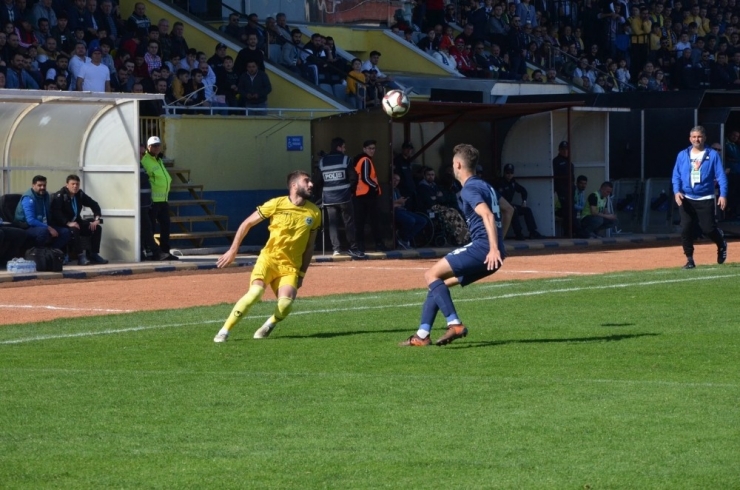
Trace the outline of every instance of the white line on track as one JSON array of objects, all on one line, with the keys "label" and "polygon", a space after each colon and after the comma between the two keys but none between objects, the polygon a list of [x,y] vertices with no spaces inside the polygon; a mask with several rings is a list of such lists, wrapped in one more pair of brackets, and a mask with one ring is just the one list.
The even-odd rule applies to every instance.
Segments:
[{"label": "white line on track", "polygon": [[132,313],[138,310],[107,309],[103,308],[89,308],[67,307],[48,305],[20,305],[16,304],[10,305],[4,304],[0,304],[0,309],[4,308],[11,309],[41,309],[59,311],[80,311],[89,312],[112,313]]},{"label": "white line on track", "polygon": [[[657,280],[640,282],[555,289],[549,289],[512,293],[482,297],[456,299],[456,303],[485,301],[552,294],[575,292],[589,290],[626,288],[711,280],[734,278],[740,277],[740,274],[725,274],[700,277],[689,277],[677,279]],[[196,322],[134,327],[129,328],[100,331],[30,337],[12,340],[0,341],[0,345],[17,344],[43,340],[59,339],[103,335],[167,328],[174,328],[207,324],[220,323],[224,320],[207,320]],[[292,312],[291,316],[331,313],[346,311],[362,311],[382,309],[416,307],[420,306],[418,302],[413,303],[377,305],[373,306],[360,306],[344,308],[330,308]],[[247,316],[246,319],[259,318],[256,316]]]}]

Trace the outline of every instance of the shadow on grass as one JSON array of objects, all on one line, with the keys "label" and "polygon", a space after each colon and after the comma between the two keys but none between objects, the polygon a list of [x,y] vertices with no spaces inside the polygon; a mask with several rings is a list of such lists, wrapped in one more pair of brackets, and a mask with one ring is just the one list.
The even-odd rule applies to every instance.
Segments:
[{"label": "shadow on grass", "polygon": [[636,324],[632,323],[605,323],[600,325],[603,327],[620,327],[633,326]]},{"label": "shadow on grass", "polygon": [[391,333],[405,333],[408,337],[409,328],[405,329],[379,330],[364,331],[360,330],[354,330],[338,332],[323,332],[306,335],[281,335],[275,339],[294,339],[317,338],[330,338],[354,335],[374,334]]},{"label": "shadow on grass", "polygon": [[462,343],[456,343],[448,348],[456,349],[461,349],[483,347],[491,347],[510,344],[567,343],[598,342],[610,342],[619,341],[643,337],[654,337],[660,335],[655,333],[644,333],[640,334],[618,334],[606,336],[570,338],[552,339],[526,339],[514,340],[486,341]]}]

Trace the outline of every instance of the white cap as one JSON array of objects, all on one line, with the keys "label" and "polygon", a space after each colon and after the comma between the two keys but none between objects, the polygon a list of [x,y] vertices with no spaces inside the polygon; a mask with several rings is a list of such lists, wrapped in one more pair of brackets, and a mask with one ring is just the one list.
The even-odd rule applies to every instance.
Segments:
[{"label": "white cap", "polygon": [[153,136],[149,138],[147,142],[147,146],[156,145],[162,144],[160,138],[156,136]]}]

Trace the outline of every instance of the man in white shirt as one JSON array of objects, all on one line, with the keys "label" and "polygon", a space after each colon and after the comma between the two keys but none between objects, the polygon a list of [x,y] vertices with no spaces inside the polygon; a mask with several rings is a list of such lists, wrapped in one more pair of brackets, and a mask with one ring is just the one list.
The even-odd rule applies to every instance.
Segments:
[{"label": "man in white shirt", "polygon": [[107,66],[102,64],[102,51],[99,47],[95,47],[91,54],[91,61],[83,66],[77,78],[77,91],[103,92],[110,92],[110,72]]},{"label": "man in white shirt", "polygon": [[70,58],[68,68],[70,73],[69,82],[69,90],[71,91],[78,90],[76,81],[80,74],[84,65],[90,62],[90,59],[87,55],[87,47],[85,41],[78,41],[75,45],[74,55]]},{"label": "man in white shirt", "polygon": [[377,65],[380,57],[381,53],[377,51],[371,51],[370,55],[368,60],[364,62],[361,69],[364,73],[364,71],[376,70],[377,76],[377,81],[386,86],[390,89],[400,89],[400,87],[394,82],[392,78],[386,75],[381,71]]}]

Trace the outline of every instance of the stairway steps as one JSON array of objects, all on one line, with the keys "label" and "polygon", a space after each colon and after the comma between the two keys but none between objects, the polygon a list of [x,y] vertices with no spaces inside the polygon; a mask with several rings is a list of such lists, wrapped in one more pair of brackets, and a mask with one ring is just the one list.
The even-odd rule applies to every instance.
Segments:
[{"label": "stairway steps", "polygon": [[195,190],[202,192],[205,185],[200,184],[182,183],[173,183],[170,187],[170,191],[174,191]]},{"label": "stairway steps", "polygon": [[170,219],[172,223],[189,223],[204,222],[227,221],[228,217],[224,215],[198,215],[196,216],[171,216]]},{"label": "stairway steps", "polygon": [[[233,237],[236,233],[236,231],[210,231],[206,232],[184,232],[170,233],[170,240],[202,240],[208,238],[228,238]],[[159,239],[159,234],[154,234],[155,238]]]},{"label": "stairway steps", "polygon": [[178,207],[198,205],[205,206],[211,205],[215,205],[216,201],[215,200],[201,199],[192,199],[188,200],[171,200],[168,202],[170,207]]}]

